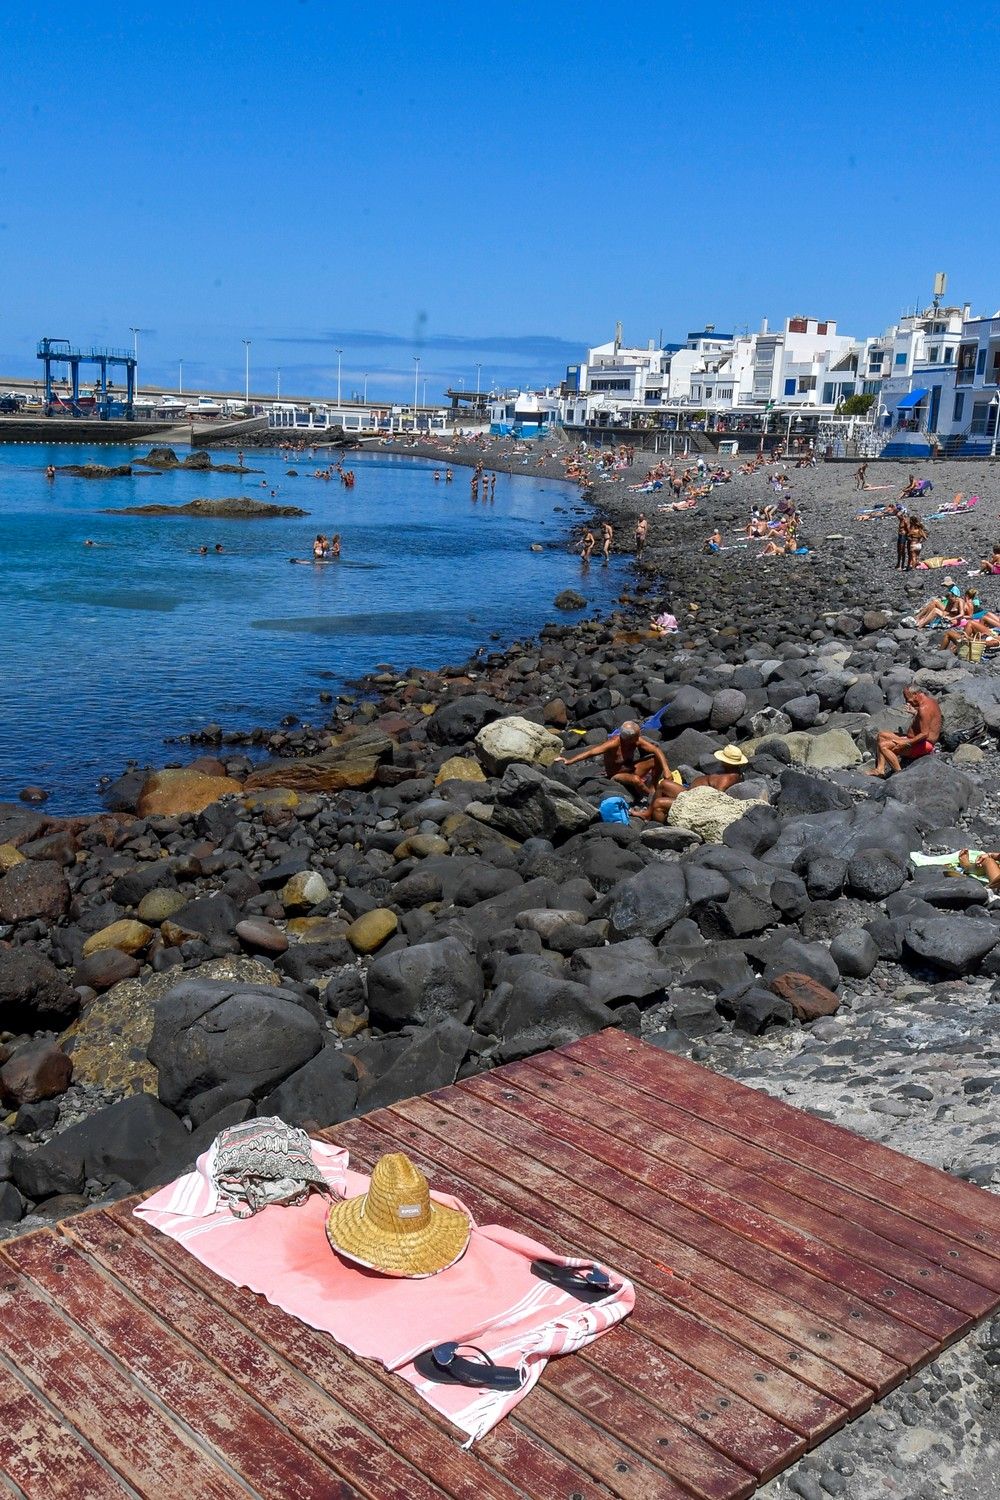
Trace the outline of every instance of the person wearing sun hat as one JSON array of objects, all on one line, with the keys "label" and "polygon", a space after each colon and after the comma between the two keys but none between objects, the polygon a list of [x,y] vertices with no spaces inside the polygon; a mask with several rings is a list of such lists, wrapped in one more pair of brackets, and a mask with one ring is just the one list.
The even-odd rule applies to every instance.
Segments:
[{"label": "person wearing sun hat", "polygon": [[472,1223],[464,1213],[432,1200],[427,1180],[404,1153],[391,1153],[380,1158],[374,1167],[367,1192],[334,1204],[327,1217],[326,1232],[331,1246],[339,1255],[363,1267],[391,1277],[418,1278],[433,1276],[459,1261],[469,1243]]},{"label": "person wearing sun hat", "polygon": [[746,755],[736,745],[728,745],[714,753],[714,759],[720,763],[724,770],[699,778],[693,785],[709,785],[721,791],[728,791],[742,780],[744,770],[749,763]]}]

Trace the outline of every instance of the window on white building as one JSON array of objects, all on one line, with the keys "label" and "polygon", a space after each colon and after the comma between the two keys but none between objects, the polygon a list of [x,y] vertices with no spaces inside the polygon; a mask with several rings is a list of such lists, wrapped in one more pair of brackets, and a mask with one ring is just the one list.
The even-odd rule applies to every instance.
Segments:
[{"label": "window on white building", "polygon": [[907,358],[906,352],[901,352],[896,354],[895,359],[895,366],[905,366]]},{"label": "window on white building", "polygon": [[931,363],[935,363],[939,362],[940,350],[939,346],[933,346],[928,351],[928,361]]},{"label": "window on white building", "polygon": [[965,399],[964,392],[960,392],[955,395],[954,403],[953,418],[954,422],[959,423],[962,419]]},{"label": "window on white building", "polygon": [[944,363],[948,364],[953,362],[954,351],[952,347],[946,347],[944,350]]}]

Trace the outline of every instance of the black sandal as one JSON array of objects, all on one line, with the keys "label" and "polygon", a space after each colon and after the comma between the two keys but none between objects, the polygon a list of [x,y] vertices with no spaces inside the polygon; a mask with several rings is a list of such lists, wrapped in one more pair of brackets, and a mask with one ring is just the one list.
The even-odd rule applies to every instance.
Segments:
[{"label": "black sandal", "polygon": [[556,1286],[572,1295],[582,1302],[591,1303],[603,1300],[620,1289],[612,1284],[606,1272],[595,1266],[589,1268],[573,1267],[545,1261],[531,1262],[530,1270],[534,1275]]},{"label": "black sandal", "polygon": [[[414,1359],[414,1367],[421,1376],[439,1383],[452,1383],[504,1392],[515,1392],[520,1389],[523,1382],[520,1370],[516,1367],[496,1365],[487,1353],[476,1346],[446,1342],[423,1352]],[[458,1348],[469,1348],[479,1355],[485,1363],[458,1356]]]}]

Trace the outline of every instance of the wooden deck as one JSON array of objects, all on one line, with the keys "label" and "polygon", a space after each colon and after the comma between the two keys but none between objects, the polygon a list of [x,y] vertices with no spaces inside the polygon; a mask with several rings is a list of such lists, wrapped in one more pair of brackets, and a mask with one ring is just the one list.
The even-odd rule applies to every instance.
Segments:
[{"label": "wooden deck", "polygon": [[585,1351],[550,1363],[540,1384],[509,1419],[468,1452],[408,1386],[254,1296],[222,1282],[173,1242],[132,1216],[133,1199],[8,1243],[0,1254],[0,1494],[42,1500],[101,1500],[105,1497],[194,1500],[250,1495],[265,1500],[431,1500],[599,1500],[741,1500],[1000,1305],[1000,1199],[621,1034],[606,1033],[328,1131],[364,1167],[389,1149],[407,1149],[439,1187],[461,1195],[481,1221],[500,1221],[564,1250],[594,1254],[636,1280],[638,1297],[633,1317]]}]

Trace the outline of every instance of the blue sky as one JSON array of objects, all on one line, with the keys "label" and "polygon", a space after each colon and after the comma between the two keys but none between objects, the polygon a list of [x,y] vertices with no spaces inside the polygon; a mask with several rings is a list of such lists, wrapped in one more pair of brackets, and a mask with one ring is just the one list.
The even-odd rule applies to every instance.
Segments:
[{"label": "blue sky", "polygon": [[0,43],[0,373],[30,373],[40,334],[123,344],[140,325],[142,378],[174,384],[183,358],[185,387],[243,384],[243,338],[251,338],[252,386],[316,393],[334,394],[339,345],[345,396],[368,380],[369,396],[412,395],[415,354],[431,398],[456,381],[534,383],[556,378],[587,344],[610,336],[619,317],[629,340],[676,339],[707,321],[728,329],[799,312],[837,319],[845,332],[876,332],[929,292],[935,270],[949,271],[949,294],[988,312],[1000,306],[1000,261],[995,204],[1000,168],[994,66],[1000,32],[995,4],[812,5],[727,3],[542,6],[517,0],[489,8],[310,1],[81,7],[28,3],[5,7]]}]

